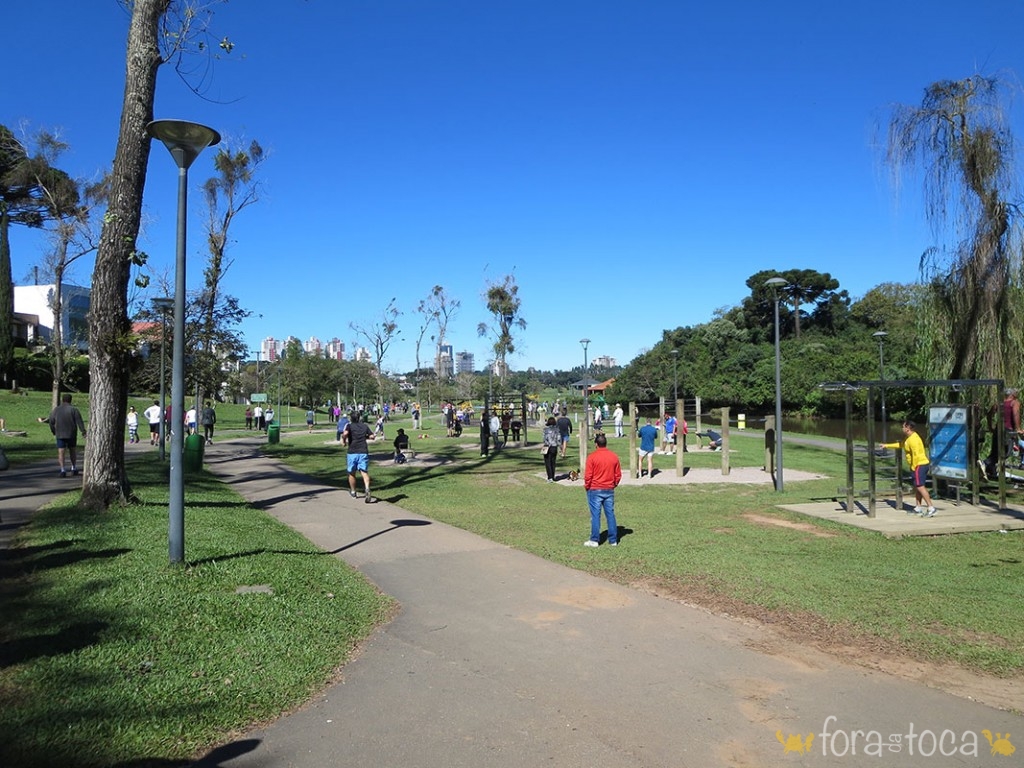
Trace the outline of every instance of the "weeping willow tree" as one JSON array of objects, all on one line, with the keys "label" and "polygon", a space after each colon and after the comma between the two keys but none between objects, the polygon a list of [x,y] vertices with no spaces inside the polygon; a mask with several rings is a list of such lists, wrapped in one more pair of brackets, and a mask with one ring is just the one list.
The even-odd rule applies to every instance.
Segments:
[{"label": "weeping willow tree", "polygon": [[1016,187],[1012,137],[1002,105],[1003,85],[997,78],[971,77],[963,80],[937,82],[927,87],[921,106],[897,106],[890,119],[886,158],[898,186],[906,172],[921,169],[924,186],[925,212],[937,242],[921,256],[921,275],[929,288],[922,314],[921,351],[931,364],[922,370],[953,379],[999,378],[1017,382],[1024,353],[1022,334],[1021,245],[1017,205],[1012,200]]}]

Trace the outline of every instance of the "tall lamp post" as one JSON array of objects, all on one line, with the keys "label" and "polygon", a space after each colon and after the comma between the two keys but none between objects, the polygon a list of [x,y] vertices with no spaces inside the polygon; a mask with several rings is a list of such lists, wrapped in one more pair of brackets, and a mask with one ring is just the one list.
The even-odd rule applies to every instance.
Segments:
[{"label": "tall lamp post", "polygon": [[779,317],[779,290],[788,285],[787,281],[779,276],[767,280],[764,284],[772,290],[774,305],[774,318],[775,330],[774,335],[775,357],[775,404],[776,458],[776,490],[781,493],[784,489],[783,472],[782,412],[781,403],[781,369],[780,346]]},{"label": "tall lamp post", "polygon": [[165,433],[166,423],[166,375],[165,371],[166,359],[166,313],[174,308],[174,299],[167,297],[161,297],[152,299],[153,306],[161,315],[161,347],[160,370],[160,419],[159,434],[160,448],[159,453],[161,462],[165,461],[166,457],[165,441],[166,437]]},{"label": "tall lamp post", "polygon": [[[879,347],[879,367],[880,373],[879,380],[884,382],[884,354],[883,349],[884,341],[888,334],[884,331],[877,331],[871,335],[878,341]],[[881,414],[882,436],[882,442],[887,441],[886,412],[885,389],[884,384],[881,388]]]},{"label": "tall lamp post", "polygon": [[155,120],[146,125],[150,137],[160,140],[168,149],[179,171],[178,180],[175,287],[174,298],[174,328],[172,374],[172,420],[176,418],[178,426],[172,430],[171,440],[169,522],[169,562],[176,563],[184,562],[184,489],[183,456],[184,438],[182,426],[183,414],[179,409],[183,408],[185,398],[184,366],[186,267],[187,197],[189,167],[206,147],[219,144],[220,134],[211,128],[193,122],[177,120]]},{"label": "tall lamp post", "polygon": [[590,340],[589,338],[584,338],[580,340],[584,353],[583,386],[585,425],[589,425],[590,410],[589,397],[589,381],[587,351]]},{"label": "tall lamp post", "polygon": [[[678,402],[678,390],[677,381],[678,363],[679,349],[672,349],[670,353],[673,359],[673,405]],[[680,415],[676,414],[676,418],[678,419]]]}]

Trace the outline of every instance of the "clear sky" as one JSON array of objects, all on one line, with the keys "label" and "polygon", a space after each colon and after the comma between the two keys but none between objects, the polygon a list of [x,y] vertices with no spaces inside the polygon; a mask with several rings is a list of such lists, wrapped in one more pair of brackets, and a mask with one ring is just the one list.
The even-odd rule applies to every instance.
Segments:
[{"label": "clear sky", "polygon": [[[476,335],[477,323],[489,320],[482,296],[488,284],[514,271],[527,324],[510,363],[513,368],[569,369],[584,362],[579,338],[590,337],[589,356],[610,355],[623,365],[658,342],[664,330],[709,321],[717,308],[737,305],[748,292],[744,280],[758,270],[804,268],[830,272],[855,299],[878,283],[915,281],[920,254],[933,243],[921,214],[919,183],[910,183],[898,201],[882,160],[885,122],[893,103],[917,104],[929,83],[979,74],[1016,80],[1024,68],[1024,4],[1017,0],[879,0],[704,3],[662,0],[238,0],[218,7],[213,30],[237,44],[210,72],[205,101],[187,90],[169,66],[159,76],[155,116],[205,122],[232,140],[258,140],[268,151],[261,202],[241,214],[233,227],[226,289],[255,314],[243,327],[251,349],[265,336],[356,340],[349,322],[372,323],[394,296],[403,333],[384,360],[387,370],[411,370],[421,318],[414,309],[437,283],[462,304],[448,331],[451,344],[486,362],[490,343]],[[127,14],[116,0],[8,3],[3,14],[1,124],[58,130],[72,147],[61,163],[74,176],[95,177],[112,162],[122,98]],[[150,254],[152,272],[169,276],[174,262],[176,170],[165,148],[156,144],[151,153],[140,248]],[[200,285],[205,259],[199,184],[213,173],[209,149],[191,169],[188,286]],[[27,283],[44,243],[17,230],[12,237],[14,282]],[[92,265],[77,267],[70,282],[89,284]]]}]

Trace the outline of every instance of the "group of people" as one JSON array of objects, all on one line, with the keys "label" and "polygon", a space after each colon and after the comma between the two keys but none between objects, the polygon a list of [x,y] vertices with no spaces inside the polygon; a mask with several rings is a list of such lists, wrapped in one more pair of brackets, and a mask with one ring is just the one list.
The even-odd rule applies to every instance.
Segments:
[{"label": "group of people", "polygon": [[275,415],[273,408],[269,405],[266,410],[258,403],[253,406],[247,406],[245,413],[245,426],[247,430],[256,429],[260,431],[266,432],[268,427],[273,421]]},{"label": "group of people", "polygon": [[[199,425],[203,427],[205,444],[212,444],[217,417],[216,410],[208,399],[200,412],[195,405],[186,411],[183,420],[186,434],[197,434]],[[165,439],[170,439],[172,415],[170,404],[161,410],[159,401],[155,400],[142,414],[148,423],[150,432],[150,445],[159,445],[161,422],[165,425]],[[139,416],[133,406],[129,406],[126,420],[129,434],[129,443],[138,443]]]}]

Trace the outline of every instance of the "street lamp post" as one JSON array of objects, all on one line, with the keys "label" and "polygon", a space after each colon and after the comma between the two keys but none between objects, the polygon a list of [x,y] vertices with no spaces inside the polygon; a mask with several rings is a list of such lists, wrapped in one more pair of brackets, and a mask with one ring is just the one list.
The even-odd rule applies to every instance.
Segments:
[{"label": "street lamp post", "polygon": [[[872,334],[875,339],[877,339],[879,346],[879,367],[880,373],[879,380],[884,383],[884,357],[883,349],[884,341],[887,336],[887,332],[883,331],[878,331]],[[882,442],[887,441],[886,412],[885,389],[884,384],[881,386],[881,412]]]},{"label": "street lamp post", "polygon": [[771,288],[774,302],[774,315],[775,333],[774,337],[775,355],[775,410],[776,452],[776,490],[781,493],[784,489],[783,474],[782,410],[781,405],[781,366],[779,320],[779,290],[789,284],[781,277],[767,279],[765,285]]},{"label": "street lamp post", "polygon": [[165,461],[166,457],[165,441],[166,437],[165,433],[166,421],[165,415],[166,411],[166,375],[165,371],[166,355],[166,314],[174,307],[174,299],[167,297],[153,298],[153,305],[161,315],[161,347],[160,370],[160,415],[159,436],[160,446],[159,453],[161,462]]},{"label": "street lamp post", "polygon": [[173,428],[171,438],[169,521],[169,555],[171,563],[184,562],[184,486],[183,461],[184,436],[182,426],[183,414],[180,410],[184,405],[184,367],[187,207],[188,169],[204,148],[219,144],[220,134],[211,128],[192,122],[176,120],[155,120],[146,125],[150,137],[160,140],[168,149],[179,171],[178,179],[175,287],[174,298],[174,324],[171,409],[172,421],[177,418],[177,427]]},{"label": "street lamp post", "polygon": [[[673,404],[678,403],[678,391],[677,380],[679,349],[672,349],[670,353],[673,359],[673,375],[674,373],[673,382]],[[675,418],[679,418],[678,413]]]},{"label": "street lamp post", "polygon": [[590,410],[589,397],[589,386],[588,363],[587,355],[590,338],[584,338],[579,340],[584,352],[583,386],[584,406],[585,417],[584,424],[589,425]]}]

